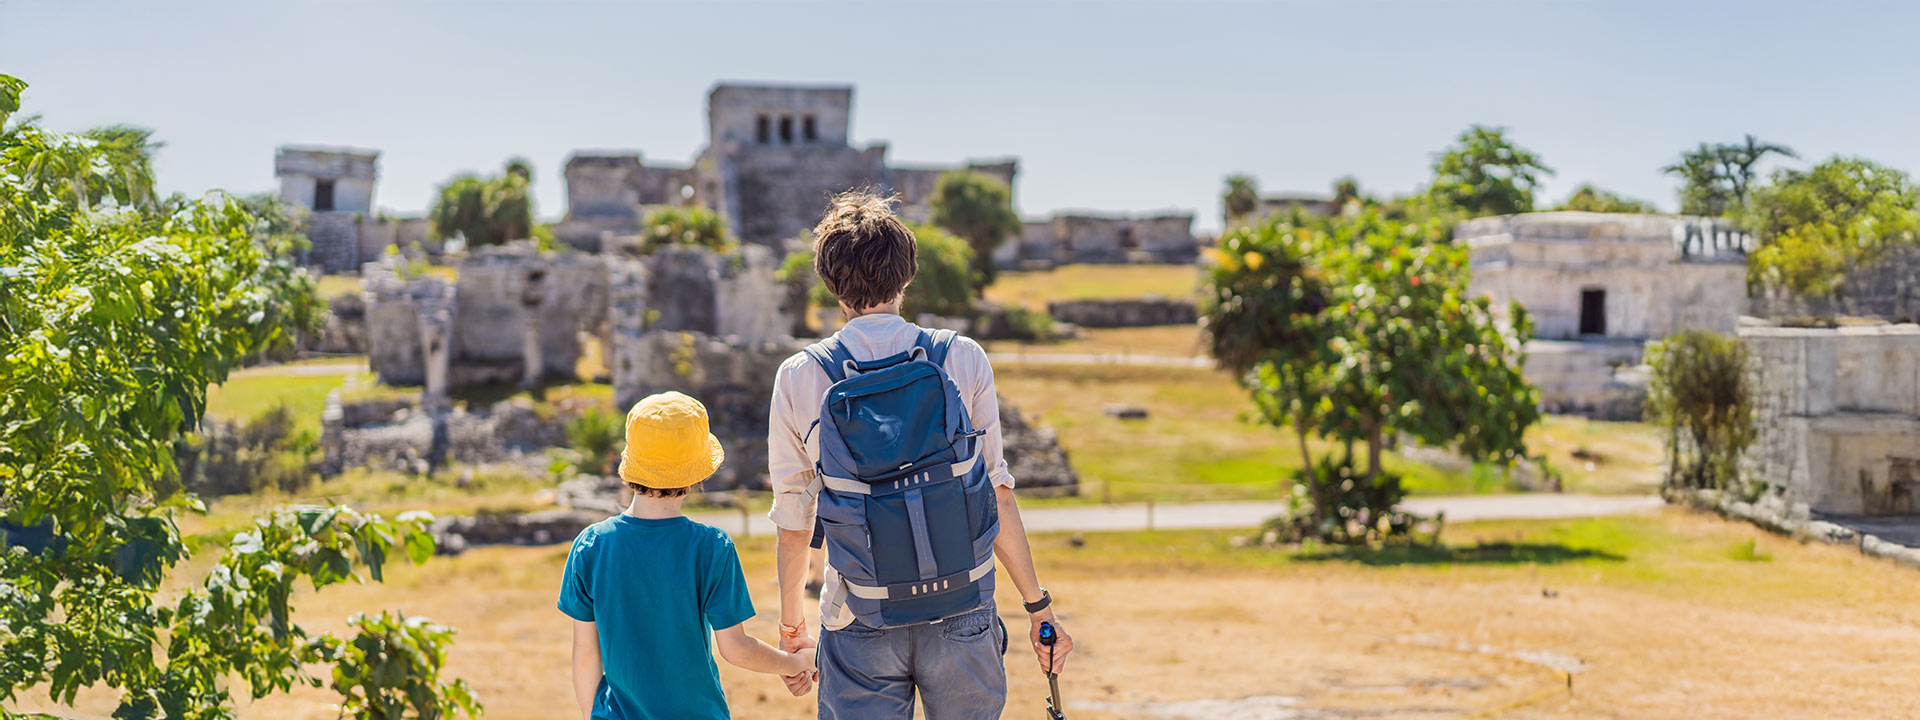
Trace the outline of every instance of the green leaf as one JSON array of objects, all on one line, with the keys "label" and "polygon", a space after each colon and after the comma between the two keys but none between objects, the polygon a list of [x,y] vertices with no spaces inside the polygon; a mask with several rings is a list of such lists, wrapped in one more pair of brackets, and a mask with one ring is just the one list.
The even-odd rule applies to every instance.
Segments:
[{"label": "green leaf", "polygon": [[417,565],[423,564],[432,557],[435,547],[434,537],[427,531],[415,531],[407,534],[405,542],[407,555],[410,561]]}]

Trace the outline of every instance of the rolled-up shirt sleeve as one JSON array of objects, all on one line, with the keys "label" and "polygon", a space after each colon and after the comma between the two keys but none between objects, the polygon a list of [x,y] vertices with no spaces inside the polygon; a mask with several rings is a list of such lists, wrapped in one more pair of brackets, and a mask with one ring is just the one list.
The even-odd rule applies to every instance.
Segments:
[{"label": "rolled-up shirt sleeve", "polygon": [[805,354],[798,354],[783,363],[776,375],[770,406],[767,444],[770,482],[774,501],[768,516],[779,529],[795,531],[812,529],[815,517],[817,492],[812,461],[807,448],[807,435],[812,416],[817,414],[817,399],[821,393],[814,391],[815,402],[809,403],[797,402],[814,384],[803,374],[812,368],[810,359]]},{"label": "rolled-up shirt sleeve", "polygon": [[979,453],[980,460],[988,464],[990,481],[996,486],[1015,487],[1016,480],[1011,474],[1005,458],[997,391],[990,362],[984,349],[970,338],[963,337],[956,340],[949,363],[949,372],[957,375],[955,379],[968,405],[969,417],[976,431],[983,431]]}]

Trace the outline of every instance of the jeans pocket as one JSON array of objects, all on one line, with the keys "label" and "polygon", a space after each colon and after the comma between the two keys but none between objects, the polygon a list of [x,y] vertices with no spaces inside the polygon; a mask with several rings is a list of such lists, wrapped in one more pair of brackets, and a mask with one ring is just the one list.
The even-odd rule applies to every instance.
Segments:
[{"label": "jeans pocket", "polygon": [[988,637],[998,617],[990,612],[973,612],[952,618],[941,623],[941,634],[944,639],[957,642],[968,642]]}]

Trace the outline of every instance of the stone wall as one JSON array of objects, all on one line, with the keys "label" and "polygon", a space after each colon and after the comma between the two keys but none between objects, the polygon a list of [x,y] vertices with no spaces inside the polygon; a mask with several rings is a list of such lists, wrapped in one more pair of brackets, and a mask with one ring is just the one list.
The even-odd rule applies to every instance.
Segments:
[{"label": "stone wall", "polygon": [[1008,241],[1013,246],[995,254],[995,262],[1003,268],[1044,269],[1067,263],[1137,263],[1188,264],[1197,261],[1201,241],[1191,231],[1193,216],[1189,213],[1172,213],[1140,217],[1109,216],[1063,213],[1045,221],[1026,221],[1019,236]]},{"label": "stone wall", "polygon": [[1749,352],[1749,380],[1754,392],[1756,439],[1742,460],[1742,471],[1771,491],[1783,496],[1796,515],[1811,512],[1856,515],[1920,514],[1920,327],[1911,324],[1832,328],[1790,328],[1754,323],[1741,326],[1738,337]]},{"label": "stone wall", "polygon": [[1015,478],[1016,488],[1023,494],[1048,495],[1078,495],[1078,473],[1072,468],[1066,451],[1059,446],[1055,430],[1032,422],[1002,395],[999,401],[1004,456],[1007,461],[1009,473]]},{"label": "stone wall", "polygon": [[725,203],[719,208],[742,242],[765,246],[784,253],[785,242],[817,224],[833,194],[866,187],[889,188],[891,179],[885,163],[885,145],[877,145],[862,149],[822,143],[809,145],[741,145],[729,148],[714,161]]},{"label": "stone wall", "polygon": [[1692,328],[1731,333],[1747,305],[1744,256],[1734,251],[1716,255],[1682,254],[1680,242],[1687,220],[1666,216],[1564,212],[1551,212],[1482,218],[1461,223],[1455,230],[1456,239],[1470,247],[1472,275],[1468,292],[1489,295],[1498,306],[1514,300],[1526,307],[1534,321],[1536,338],[1573,339],[1589,333],[1582,333],[1583,304],[1588,292],[1601,292],[1602,337],[1649,340]]},{"label": "stone wall", "polygon": [[597,331],[604,319],[608,302],[607,268],[602,258],[567,252],[542,254],[529,244],[521,243],[485,248],[470,255],[459,267],[454,334],[454,385],[462,385],[504,380],[532,382],[542,378],[575,379],[581,331]]},{"label": "stone wall", "polygon": [[1772,318],[1853,316],[1900,323],[1920,321],[1920,248],[1892,249],[1873,263],[1849,269],[1834,297],[1806,298],[1782,292],[1776,292],[1753,298],[1753,315]]},{"label": "stone wall", "polygon": [[363,296],[366,301],[365,330],[369,366],[381,382],[393,385],[429,385],[444,393],[452,347],[451,331],[456,309],[454,287],[441,278],[432,276],[404,277],[398,272],[398,263],[394,258],[363,265]]},{"label": "stone wall", "polygon": [[427,256],[438,257],[443,251],[443,241],[432,238],[430,221],[424,218],[379,218],[355,211],[335,211],[331,212],[312,212],[306,217],[304,231],[312,247],[307,251],[306,263],[320,268],[325,273],[343,273],[356,271],[365,263],[380,260],[390,247],[411,250],[416,247]]},{"label": "stone wall", "polygon": [[625,409],[647,395],[674,389],[699,399],[708,409],[713,433],[728,451],[725,466],[705,484],[705,490],[716,491],[736,488],[767,489],[766,431],[774,374],[781,362],[804,346],[804,342],[788,339],[769,339],[756,342],[729,342],[705,333],[687,331],[651,330],[634,333],[617,333],[613,340],[613,376],[617,407]]},{"label": "stone wall", "polygon": [[1048,311],[1054,320],[1084,327],[1104,328],[1194,324],[1198,319],[1195,301],[1148,297],[1133,299],[1098,299],[1048,302]]},{"label": "stone wall", "polygon": [[1531,339],[1525,346],[1526,355],[1522,369],[1524,378],[1539,391],[1541,408],[1550,413],[1579,415],[1606,420],[1638,420],[1643,416],[1646,393],[1646,378],[1639,368],[1643,351],[1643,343],[1629,340],[1584,342]]},{"label": "stone wall", "polygon": [[332,354],[359,354],[367,352],[366,329],[366,306],[363,297],[358,292],[333,298],[328,301],[328,315],[322,331],[316,336],[305,338],[302,350]]}]

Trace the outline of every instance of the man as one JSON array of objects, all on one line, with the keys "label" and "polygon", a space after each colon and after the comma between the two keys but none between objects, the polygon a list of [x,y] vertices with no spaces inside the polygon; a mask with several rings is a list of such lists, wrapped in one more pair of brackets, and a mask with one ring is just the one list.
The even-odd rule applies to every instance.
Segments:
[{"label": "man", "polygon": [[[917,693],[933,718],[998,718],[1005,703],[1005,630],[990,599],[974,610],[926,624],[881,629],[855,619],[846,607],[847,583],[833,568],[831,556],[821,597],[821,624],[817,674],[788,677],[788,688],[801,695],[816,676],[820,686],[820,718],[855,720],[911,718]],[[922,330],[899,316],[902,297],[916,270],[916,240],[884,198],[864,191],[837,196],[814,232],[814,269],[850,320],[835,338],[856,361],[868,362],[911,351]],[[817,645],[804,626],[804,592],[821,480],[815,476],[819,433],[811,432],[832,379],[804,351],[783,362],[776,378],[770,412],[769,467],[775,495],[770,517],[778,527],[777,564],[781,595],[781,649],[791,652]],[[983,349],[969,338],[955,339],[945,363],[980,440],[978,460],[987,466],[1000,527],[992,542],[993,553],[1018,591],[1029,613],[1029,638],[1043,670],[1059,672],[1074,645],[1055,617],[1050,597],[1038,581],[1004,457],[997,399],[990,365]],[[1059,639],[1051,648],[1040,643],[1040,624],[1052,623]]]}]

